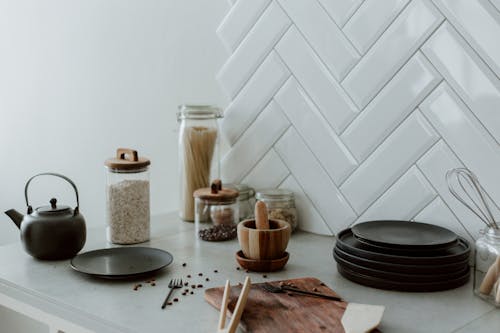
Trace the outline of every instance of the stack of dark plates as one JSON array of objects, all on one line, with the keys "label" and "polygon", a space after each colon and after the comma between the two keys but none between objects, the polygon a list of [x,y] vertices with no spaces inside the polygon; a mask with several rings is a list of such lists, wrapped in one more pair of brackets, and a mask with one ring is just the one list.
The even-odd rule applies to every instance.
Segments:
[{"label": "stack of dark plates", "polygon": [[371,221],[358,224],[339,233],[334,251],[334,255],[339,273],[351,281],[372,287],[382,289],[417,292],[425,292],[452,289],[465,284],[469,279],[469,264],[470,246],[468,242],[451,231],[447,229],[434,225],[423,223],[403,221]]}]

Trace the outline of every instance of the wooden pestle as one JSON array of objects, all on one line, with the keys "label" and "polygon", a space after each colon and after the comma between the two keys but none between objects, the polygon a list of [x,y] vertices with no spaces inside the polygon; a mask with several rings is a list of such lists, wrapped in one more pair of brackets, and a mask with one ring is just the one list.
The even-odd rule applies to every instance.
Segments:
[{"label": "wooden pestle", "polygon": [[261,230],[269,230],[270,228],[268,216],[268,213],[266,204],[262,201],[257,201],[255,205],[255,223],[256,229]]},{"label": "wooden pestle", "polygon": [[500,256],[498,256],[494,263],[490,266],[481,284],[479,289],[480,293],[487,295],[489,295],[491,292],[493,288],[495,283],[500,277]]}]

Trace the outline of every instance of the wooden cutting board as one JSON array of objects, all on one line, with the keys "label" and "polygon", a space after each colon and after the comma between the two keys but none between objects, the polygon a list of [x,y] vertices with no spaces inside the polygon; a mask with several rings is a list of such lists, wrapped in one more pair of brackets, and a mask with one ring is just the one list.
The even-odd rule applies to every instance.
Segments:
[{"label": "wooden cutting board", "polygon": [[[309,296],[300,295],[294,293],[292,297],[286,293],[271,293],[263,290],[259,284],[252,284],[245,309],[241,321],[241,326],[245,331],[259,333],[294,332],[321,332],[344,333],[341,321],[347,302],[340,302]],[[315,278],[308,277],[296,279],[268,282],[278,286],[280,282],[291,283],[296,287],[305,290],[312,291],[316,287],[318,292],[334,296],[338,296],[334,291]],[[220,310],[224,286],[205,290],[205,298],[208,303]],[[234,309],[241,290],[241,285],[232,286],[228,308],[231,313]]]}]

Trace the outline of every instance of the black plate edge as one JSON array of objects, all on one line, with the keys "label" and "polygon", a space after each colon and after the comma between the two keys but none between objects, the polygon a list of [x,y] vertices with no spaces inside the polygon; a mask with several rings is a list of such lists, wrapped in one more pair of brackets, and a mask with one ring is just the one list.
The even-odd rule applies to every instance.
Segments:
[{"label": "black plate edge", "polygon": [[400,282],[413,282],[417,283],[422,282],[422,283],[427,282],[442,282],[452,280],[458,278],[462,276],[469,271],[469,265],[465,266],[460,270],[452,273],[446,274],[434,274],[436,275],[428,274],[424,275],[422,274],[418,275],[399,273],[391,272],[387,272],[354,264],[334,254],[334,257],[337,263],[350,270],[356,273],[365,275],[371,277]]},{"label": "black plate edge", "polygon": [[332,251],[345,260],[355,263],[355,264],[379,270],[386,270],[397,273],[403,271],[413,274],[420,274],[424,275],[429,274],[426,272],[447,273],[455,272],[461,268],[469,265],[469,260],[468,258],[464,260],[449,264],[424,265],[402,264],[389,263],[363,258],[347,252],[336,246]]},{"label": "black plate edge", "polygon": [[413,264],[419,263],[430,264],[439,264],[452,263],[470,258],[471,247],[467,240],[466,240],[461,237],[459,239],[466,249],[463,253],[445,256],[431,257],[416,257],[402,256],[386,254],[382,254],[352,247],[342,241],[342,238],[352,231],[348,228],[338,233],[336,239],[336,246],[351,254],[369,259],[371,259],[384,262],[393,263],[405,264],[409,262]]},{"label": "black plate edge", "polygon": [[[120,247],[104,248],[92,250],[81,253],[77,255],[70,260],[70,267],[77,272],[91,276],[100,278],[111,279],[125,279],[132,278],[144,275],[152,274],[161,270],[170,265],[173,261],[173,255],[169,252],[165,250],[157,248],[148,247],[140,246],[135,247]],[[96,252],[106,252],[107,250],[128,249],[146,249],[149,251],[153,250],[168,255],[170,258],[169,262],[161,266],[149,271],[140,272],[129,274],[97,274],[94,272],[83,270],[74,265],[74,260],[81,255],[85,255],[90,254]]]},{"label": "black plate edge", "polygon": [[378,289],[408,292],[434,292],[454,289],[462,286],[468,282],[470,278],[470,271],[465,275],[455,280],[437,283],[424,283],[420,284],[416,283],[407,283],[397,282],[369,277],[351,271],[337,264],[337,270],[343,277],[355,283]]},{"label": "black plate edge", "polygon": [[[351,229],[354,235],[358,238],[364,239],[366,242],[375,244],[381,246],[391,247],[398,248],[415,248],[413,249],[424,248],[445,247],[450,244],[457,240],[460,237],[452,231],[446,228],[433,224],[422,222],[417,221],[395,220],[374,220],[370,221],[364,221],[360,223],[353,225]],[[365,224],[369,224],[382,223],[380,222],[411,223],[419,223],[417,224],[428,226],[432,228],[440,229],[447,233],[453,234],[455,236],[454,239],[446,242],[435,244],[423,244],[419,245],[413,244],[404,244],[381,242],[373,240],[369,238],[356,233],[356,229]]]}]

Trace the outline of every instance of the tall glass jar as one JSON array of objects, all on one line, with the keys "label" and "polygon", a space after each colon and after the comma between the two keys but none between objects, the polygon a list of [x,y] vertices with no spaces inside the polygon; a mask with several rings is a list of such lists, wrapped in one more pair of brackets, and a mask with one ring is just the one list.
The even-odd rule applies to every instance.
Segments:
[{"label": "tall glass jar", "polygon": [[293,232],[296,229],[298,224],[298,220],[297,213],[295,205],[294,195],[292,191],[281,189],[268,189],[264,190],[257,191],[256,198],[257,200],[265,202],[268,210],[268,215],[270,219],[277,219],[287,221],[291,226]]},{"label": "tall glass jar", "polygon": [[474,272],[474,290],[475,294],[500,308],[500,230],[498,229],[489,228],[481,232],[483,235],[476,242]]},{"label": "tall glass jar", "polygon": [[180,127],[178,144],[179,164],[180,194],[180,205],[179,214],[182,220],[194,222],[194,201],[193,194],[196,189],[209,187],[211,179],[216,179],[220,177],[220,163],[218,142],[219,134],[217,119],[222,117],[222,111],[217,107],[205,105],[180,105],[177,117]]},{"label": "tall glass jar", "polygon": [[118,148],[115,158],[111,158],[105,161],[105,165],[107,169],[107,202],[106,206],[107,236],[107,240],[112,243],[119,244],[133,244],[148,241],[150,237],[150,193],[149,170],[150,160],[143,157],[139,157],[137,151],[130,149]]}]

